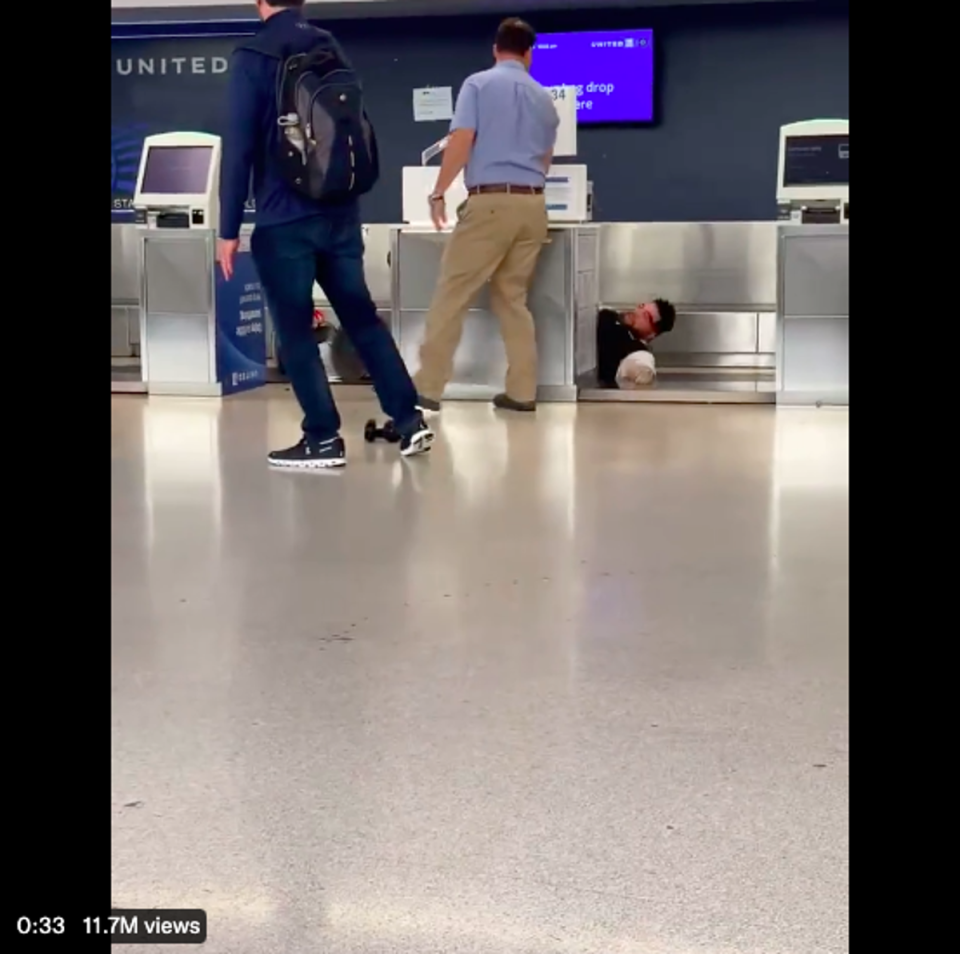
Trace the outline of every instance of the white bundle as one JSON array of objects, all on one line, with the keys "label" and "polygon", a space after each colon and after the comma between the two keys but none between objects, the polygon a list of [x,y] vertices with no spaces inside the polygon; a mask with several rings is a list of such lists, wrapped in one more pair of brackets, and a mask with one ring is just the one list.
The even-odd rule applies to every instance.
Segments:
[{"label": "white bundle", "polygon": [[647,351],[638,351],[632,353],[622,360],[617,370],[616,381],[619,388],[624,389],[633,389],[653,384],[656,379],[656,369],[654,355]]}]

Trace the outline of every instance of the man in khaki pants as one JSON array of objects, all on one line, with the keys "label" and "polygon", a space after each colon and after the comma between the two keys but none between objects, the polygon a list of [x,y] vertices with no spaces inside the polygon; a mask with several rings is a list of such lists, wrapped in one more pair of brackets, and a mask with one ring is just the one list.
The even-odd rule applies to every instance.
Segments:
[{"label": "man in khaki pants", "polygon": [[452,373],[454,355],[461,337],[465,314],[478,291],[489,279],[492,309],[499,319],[508,362],[505,392],[494,397],[496,407],[530,412],[536,408],[537,356],[533,319],[525,301],[539,254],[547,238],[548,221],[544,197],[545,177],[551,163],[559,119],[550,94],[528,74],[536,35],[529,25],[513,17],[500,24],[494,45],[495,67],[468,77],[460,90],[449,139],[434,192],[430,197],[431,217],[438,230],[447,222],[444,194],[463,168],[468,198],[458,211],[458,221],[445,251],[438,285],[427,317],[425,335],[420,352],[421,368],[415,377],[421,409],[439,412],[442,395]]}]

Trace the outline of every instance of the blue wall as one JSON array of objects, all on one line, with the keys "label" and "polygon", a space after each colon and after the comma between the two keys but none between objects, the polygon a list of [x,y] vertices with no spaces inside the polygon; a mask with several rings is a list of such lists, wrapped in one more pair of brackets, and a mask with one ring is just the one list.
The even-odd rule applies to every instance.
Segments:
[{"label": "blue wall", "polygon": [[[757,220],[774,218],[778,126],[799,119],[849,116],[849,22],[846,2],[659,9],[633,9],[538,15],[533,26],[542,31],[654,26],[661,59],[661,123],[655,128],[581,128],[579,161],[587,163],[595,185],[596,219],[607,221]],[[384,162],[384,180],[364,202],[368,222],[400,220],[400,167],[418,162],[421,149],[444,133],[444,124],[415,124],[412,118],[411,89],[422,86],[458,86],[469,72],[487,66],[496,18],[454,17],[449,18],[343,21],[331,24],[364,76],[369,108],[378,130]],[[211,38],[115,41],[112,46],[115,196],[127,192],[132,145],[145,133],[183,127],[219,132],[224,76],[207,73],[158,76],[117,76],[115,61],[129,57],[226,56],[238,40]]]}]

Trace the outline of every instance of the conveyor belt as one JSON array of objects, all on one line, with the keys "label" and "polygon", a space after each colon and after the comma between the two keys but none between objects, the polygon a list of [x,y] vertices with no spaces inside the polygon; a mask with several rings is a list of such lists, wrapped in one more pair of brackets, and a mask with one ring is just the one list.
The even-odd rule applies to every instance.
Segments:
[{"label": "conveyor belt", "polygon": [[[147,389],[141,378],[141,367],[139,359],[112,358],[112,393],[146,393]],[[267,367],[267,384],[288,384],[288,378],[271,363]],[[330,375],[330,384],[338,384],[343,383],[334,375]],[[369,382],[363,381],[356,384],[369,386]]]},{"label": "conveyor belt", "polygon": [[[266,377],[267,383],[275,384],[279,383],[286,384],[290,382],[288,378],[273,362],[268,362]],[[359,380],[344,380],[341,376],[330,372],[328,367],[328,379],[331,384],[341,384],[362,386],[364,385],[368,386],[372,383],[365,377]]]},{"label": "conveyor belt", "polygon": [[[678,370],[661,371],[656,385],[650,388],[628,391],[598,387],[594,378],[585,378],[580,383],[578,400],[583,402],[640,403],[660,402],[673,403],[737,403],[775,403],[773,371],[766,369],[751,371],[740,370],[733,372],[711,369],[710,371]],[[145,393],[146,387],[141,379],[140,364],[124,364],[112,366],[112,393]],[[287,383],[287,378],[274,368],[268,368],[267,383]]]},{"label": "conveyor belt", "polygon": [[579,382],[579,400],[584,402],[639,403],[659,402],[676,403],[723,403],[727,404],[754,403],[775,403],[775,372],[771,369],[668,369],[659,370],[657,383],[651,387],[632,390],[609,389],[598,386],[594,376],[587,376]]},{"label": "conveyor belt", "polygon": [[[723,403],[728,404],[775,403],[775,371],[771,368],[748,369],[740,368],[680,368],[660,367],[656,386],[636,390],[625,390],[600,388],[593,375],[586,376],[579,381],[578,401],[587,402],[638,403],[662,402],[671,403]],[[112,393],[146,393],[146,387],[141,378],[141,366],[138,358],[112,358]],[[288,383],[287,378],[270,361],[267,371],[267,383]],[[331,375],[331,383],[340,383],[335,375]]]},{"label": "conveyor belt", "polygon": [[146,385],[142,380],[141,367],[139,359],[121,359],[113,358],[111,370],[112,378],[112,393],[146,393]]}]

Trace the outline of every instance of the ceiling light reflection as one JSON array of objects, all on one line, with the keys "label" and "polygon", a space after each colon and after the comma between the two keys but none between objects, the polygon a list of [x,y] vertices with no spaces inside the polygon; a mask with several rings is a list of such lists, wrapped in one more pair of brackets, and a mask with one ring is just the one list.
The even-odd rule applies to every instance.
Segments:
[{"label": "ceiling light reflection", "polygon": [[216,542],[220,537],[222,514],[222,491],[219,452],[219,428],[220,400],[207,398],[151,397],[144,411],[144,488],[150,549],[156,547],[162,531],[166,536],[187,530],[194,536],[205,534]]}]

